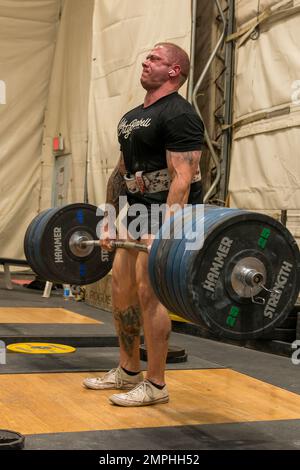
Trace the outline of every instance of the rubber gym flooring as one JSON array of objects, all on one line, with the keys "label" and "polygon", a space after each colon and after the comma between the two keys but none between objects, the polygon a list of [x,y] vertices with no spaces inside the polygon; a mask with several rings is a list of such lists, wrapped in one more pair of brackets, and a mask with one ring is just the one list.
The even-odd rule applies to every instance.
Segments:
[{"label": "rubber gym flooring", "polygon": [[[34,291],[16,285],[11,292],[0,286],[0,340],[8,344],[26,341],[68,344],[76,347],[76,352],[69,354],[23,354],[6,352],[6,364],[0,365],[0,404],[1,428],[14,430],[26,434],[25,449],[138,450],[209,449],[300,449],[300,381],[299,366],[293,365],[290,358],[278,356],[219,342],[172,332],[170,343],[185,348],[188,354],[188,362],[167,365],[167,381],[170,394],[170,403],[140,408],[124,408],[110,405],[107,398],[113,391],[93,391],[84,389],[81,385],[82,379],[88,376],[96,376],[116,366],[118,359],[117,342],[110,313],[87,306],[84,302],[64,301],[60,292],[54,291],[49,299],[42,299],[42,291]],[[142,361],[142,368],[146,370],[146,362]]]}]

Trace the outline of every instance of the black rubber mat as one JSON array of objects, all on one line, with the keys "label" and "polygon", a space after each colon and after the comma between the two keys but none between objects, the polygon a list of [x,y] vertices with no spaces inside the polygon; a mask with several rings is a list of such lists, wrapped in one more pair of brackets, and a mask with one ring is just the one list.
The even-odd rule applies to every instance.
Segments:
[{"label": "black rubber mat", "polygon": [[[42,299],[42,293],[38,291],[34,292],[17,285],[12,292],[0,287],[0,307],[62,307],[83,315],[102,321],[103,325],[47,325],[45,331],[45,325],[0,325],[0,341],[2,332],[10,333],[7,337],[8,343],[17,342],[23,335],[23,340],[29,341],[31,332],[33,340],[37,341],[42,338],[51,342],[60,342],[80,348],[90,346],[90,350],[95,347],[100,347],[95,357],[93,352],[85,358],[68,358],[46,359],[52,362],[46,372],[54,370],[72,371],[75,364],[79,367],[89,362],[89,367],[74,369],[79,371],[88,370],[107,370],[112,363],[115,367],[117,355],[108,359],[104,359],[104,347],[115,347],[117,342],[111,313],[88,306],[84,302],[64,301],[61,293],[54,291],[49,299]],[[205,363],[218,365],[217,368],[226,367],[293,392],[300,393],[300,382],[299,365],[294,365],[290,357],[282,357],[234,345],[190,335],[172,332],[170,343],[185,348],[188,354],[188,363],[175,365],[174,369],[195,368],[189,364],[197,363],[196,368],[206,368]],[[4,367],[16,374],[20,363],[10,363],[0,367],[0,373],[4,371]],[[40,363],[36,357],[34,365],[28,372],[33,371],[41,372]],[[65,365],[71,368],[64,369]],[[42,331],[44,336],[39,336]],[[172,364],[167,367],[173,368]],[[102,369],[105,364],[106,368]]]},{"label": "black rubber mat", "polygon": [[[100,348],[78,348],[75,353],[63,354],[27,354],[8,352],[6,355],[6,365],[1,365],[0,370],[0,374],[38,373],[61,372],[76,372],[85,371],[89,372],[98,371],[106,371],[117,366],[119,357],[117,347],[102,347]],[[167,369],[173,369],[177,370],[188,369],[208,369],[223,368],[220,365],[189,354],[187,362],[175,364],[167,364]],[[141,360],[141,368],[146,369],[147,363]]]},{"label": "black rubber mat", "polygon": [[36,435],[26,435],[25,449],[48,450],[60,449],[69,450],[94,450],[107,452],[109,450],[193,450],[300,450],[300,420],[256,422],[170,427],[133,429],[106,431],[98,431]]},{"label": "black rubber mat", "polygon": [[110,325],[101,325],[101,328],[96,325],[51,324],[42,324],[38,325],[30,324],[8,324],[10,325],[0,326],[0,339],[7,345],[14,343],[25,342],[44,342],[59,343],[77,347],[113,347],[118,345],[118,340],[112,326]]}]

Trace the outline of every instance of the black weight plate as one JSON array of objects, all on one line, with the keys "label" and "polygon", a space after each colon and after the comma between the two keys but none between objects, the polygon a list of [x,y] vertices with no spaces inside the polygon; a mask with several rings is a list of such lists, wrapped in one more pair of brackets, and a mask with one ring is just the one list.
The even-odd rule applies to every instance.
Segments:
[{"label": "black weight plate", "polygon": [[41,223],[35,230],[34,243],[34,257],[38,262],[40,269],[47,272],[47,279],[51,281],[69,284],[83,285],[92,283],[104,277],[110,270],[112,266],[114,255],[113,253],[103,251],[100,247],[94,247],[91,253],[83,257],[76,256],[71,251],[69,245],[69,241],[74,232],[83,231],[89,234],[91,239],[97,239],[96,228],[102,217],[96,216],[96,207],[88,204],[77,203],[54,209]]},{"label": "black weight plate", "polygon": [[[149,264],[149,271],[152,284],[154,284],[154,290],[161,303],[169,310],[180,315],[182,314],[182,308],[178,302],[177,294],[178,290],[177,288],[169,278],[176,253],[177,246],[180,241],[174,237],[174,233],[178,236],[179,232],[181,236],[181,228],[183,225],[183,211],[178,211],[173,217],[164,224],[154,242],[152,246]],[[184,216],[184,221],[186,221],[186,213]],[[190,217],[189,212],[187,217]]]},{"label": "black weight plate", "polygon": [[[177,346],[173,345],[169,345],[168,348],[168,357],[172,357],[181,356],[185,354],[186,354],[186,352],[184,348]],[[143,354],[147,352],[147,349],[145,344],[141,344],[143,345],[140,345],[140,350]]]},{"label": "black weight plate", "polygon": [[196,217],[188,218],[186,226],[186,234],[182,239],[178,245],[172,268],[171,278],[176,288],[176,293],[178,301],[181,306],[182,316],[186,319],[205,328],[209,326],[203,320],[198,311],[190,307],[190,304],[194,305],[194,300],[193,296],[195,296],[195,303],[199,300],[196,296],[198,294],[193,290],[189,291],[190,278],[187,277],[187,273],[189,272],[189,268],[195,256],[198,256],[198,253],[206,256],[204,250],[192,250],[188,249],[187,238],[188,240],[196,229],[196,223],[201,223],[201,229],[204,230],[204,237],[206,237],[209,232],[209,226],[212,220],[215,222],[217,213],[217,219],[225,216],[226,215],[229,217],[228,209],[210,210],[205,207],[205,215],[203,219],[203,213]]},{"label": "black weight plate", "polygon": [[182,315],[183,310],[178,295],[178,287],[173,282],[172,276],[172,272],[176,258],[177,251],[179,244],[180,246],[181,239],[178,239],[178,236],[182,237],[183,234],[182,231],[185,226],[187,221],[192,215],[190,212],[190,207],[185,210],[177,211],[172,221],[173,223],[171,229],[171,240],[169,241],[169,245],[167,255],[164,261],[164,277],[165,281],[166,289],[170,298],[172,302],[173,308],[172,312]]},{"label": "black weight plate", "polygon": [[150,254],[148,267],[149,275],[152,286],[155,293],[160,302],[169,310],[174,311],[174,307],[172,302],[170,299],[166,290],[165,271],[165,258],[167,257],[169,245],[170,240],[165,239],[165,230],[167,230],[167,224],[164,224],[161,228],[156,237],[152,245]]},{"label": "black weight plate", "polygon": [[167,261],[171,244],[170,240],[161,239],[157,250],[156,259],[155,273],[157,281],[157,289],[159,293],[159,298],[162,304],[169,310],[174,313],[178,313],[178,308],[175,302],[175,298],[171,298],[170,294],[167,288],[166,279],[166,275]]},{"label": "black weight plate", "polygon": [[60,208],[52,208],[47,211],[44,214],[41,218],[38,224],[36,224],[32,234],[30,245],[32,254],[31,256],[36,267],[37,272],[42,279],[50,281],[50,277],[49,268],[43,257],[41,257],[39,249],[40,243],[40,235],[44,229],[47,225],[50,219]]},{"label": "black weight plate", "polygon": [[25,234],[24,241],[24,250],[25,256],[30,266],[35,273],[40,277],[45,280],[47,280],[45,272],[41,272],[41,269],[38,263],[34,256],[34,241],[35,231],[40,225],[42,221],[47,215],[53,211],[53,208],[45,210],[36,216],[32,221],[28,227]]},{"label": "black weight plate", "polygon": [[41,229],[45,226],[50,218],[55,212],[58,208],[52,208],[44,212],[38,223],[34,227],[29,245],[30,248],[31,258],[36,268],[36,272],[41,279],[46,280],[50,280],[49,275],[49,271],[47,266],[43,264],[43,260],[38,252],[39,238],[39,234],[41,233]]},{"label": "black weight plate", "polygon": [[[175,363],[186,362],[188,357],[186,352],[183,348],[171,345],[168,348],[167,360],[165,361],[168,363]],[[140,359],[144,361],[147,361],[147,353],[146,344],[145,346],[144,344],[140,346]]]},{"label": "black weight plate", "polygon": [[25,440],[25,437],[21,434],[13,431],[7,430],[0,430],[0,450],[19,450],[23,449]]},{"label": "black weight plate", "polygon": [[189,295],[187,291],[187,280],[185,280],[181,267],[184,255],[188,254],[187,258],[190,259],[190,253],[187,249],[191,240],[192,235],[195,230],[197,224],[201,223],[203,228],[204,219],[202,210],[198,215],[195,211],[195,206],[189,206],[184,209],[184,232],[182,238],[174,241],[170,250],[169,254],[167,274],[167,283],[168,287],[176,299],[179,315],[193,323],[202,324],[199,315],[195,315],[193,309],[190,309],[187,302],[187,298]]},{"label": "black weight plate", "polygon": [[295,315],[291,315],[291,312],[286,319],[281,323],[277,326],[284,329],[291,329],[296,330],[297,324],[297,316]]},{"label": "black weight plate", "polygon": [[[300,262],[299,250],[295,241],[287,229],[275,220],[267,216],[251,212],[244,213],[236,211],[228,218],[222,222],[216,211],[216,226],[210,230],[202,250],[191,255],[189,262],[189,266],[185,265],[184,281],[189,284],[188,288],[189,294],[186,299],[189,306],[208,326],[213,333],[236,339],[253,339],[269,333],[286,318],[293,307],[297,298],[299,290]],[[250,255],[263,262],[267,273],[266,288],[271,290],[275,288],[279,293],[272,293],[261,290],[255,297],[265,298],[265,305],[253,303],[250,298],[240,297],[231,289],[229,280],[232,270],[238,261]],[[222,258],[222,263],[218,262],[217,256],[223,248],[226,253],[226,246],[230,247],[226,256]],[[267,240],[261,236],[268,232]]]},{"label": "black weight plate", "polygon": [[31,267],[31,259],[30,246],[29,246],[31,238],[32,238],[32,234],[36,225],[47,210],[40,213],[34,217],[34,218],[28,226],[26,231],[25,233],[23,246],[24,250],[25,257]]},{"label": "black weight plate", "polygon": [[168,357],[166,362],[169,364],[172,363],[172,364],[176,363],[180,363],[187,362],[188,356],[189,355],[185,354],[181,356],[169,357]]},{"label": "black weight plate", "polygon": [[[158,299],[161,301],[158,290],[158,282],[156,274],[156,261],[157,251],[159,247],[160,241],[161,241],[158,234],[156,236],[152,243],[148,261],[148,271],[149,277],[151,284],[153,290]],[[160,232],[163,229],[160,229],[159,234]]]},{"label": "black weight plate", "polygon": [[33,229],[31,240],[29,244],[30,248],[31,257],[36,267],[37,272],[42,279],[47,280],[48,272],[47,267],[42,265],[42,261],[36,253],[37,249],[37,242],[41,227],[43,227],[47,222],[52,214],[56,211],[56,208],[51,208],[45,212]]}]

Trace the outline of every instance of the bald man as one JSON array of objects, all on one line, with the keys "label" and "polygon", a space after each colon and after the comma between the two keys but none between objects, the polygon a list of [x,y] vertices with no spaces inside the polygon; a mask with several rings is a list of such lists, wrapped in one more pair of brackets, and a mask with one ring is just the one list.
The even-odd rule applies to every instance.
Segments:
[{"label": "bald man", "polygon": [[[190,65],[188,54],[182,49],[173,43],[157,43],[142,62],[141,84],[146,91],[144,103],[125,114],[120,121],[118,127],[118,136],[121,152],[119,161],[109,180],[107,190],[107,203],[112,204],[118,213],[119,209],[119,196],[126,195],[129,206],[126,222],[125,239],[134,240],[150,246],[155,235],[162,223],[172,215],[172,207],[182,207],[186,204],[202,204],[202,190],[199,164],[204,134],[203,123],[191,105],[177,93],[188,77]],[[167,310],[156,297],[151,286],[148,273],[148,253],[118,249],[113,263],[112,287],[113,314],[120,347],[120,358],[119,365],[101,377],[84,379],[84,387],[95,390],[112,389],[125,390],[108,398],[112,404],[122,406],[138,406],[151,405],[169,402],[169,396],[165,380],[165,369],[171,325]],[[143,327],[147,350],[147,370],[145,378],[140,368],[140,334]],[[111,232],[107,219],[102,226],[101,244],[104,249],[111,249]],[[152,212],[154,205],[161,207],[165,205],[165,211],[159,217]]]}]

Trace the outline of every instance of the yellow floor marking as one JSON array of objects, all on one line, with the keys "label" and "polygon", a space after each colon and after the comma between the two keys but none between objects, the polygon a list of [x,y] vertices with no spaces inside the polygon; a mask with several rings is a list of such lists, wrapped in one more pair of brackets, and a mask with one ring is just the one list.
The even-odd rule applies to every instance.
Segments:
[{"label": "yellow floor marking", "polygon": [[7,346],[7,350],[17,353],[26,354],[64,354],[76,352],[76,348],[67,345],[63,345],[55,343],[51,343],[31,342],[26,343],[17,343],[11,344]]},{"label": "yellow floor marking", "polygon": [[102,322],[80,314],[72,312],[63,308],[38,308],[24,307],[20,308],[14,307],[0,307],[0,324],[14,323],[35,324],[98,324]]},{"label": "yellow floor marking", "polygon": [[25,434],[67,432],[172,426],[277,420],[300,419],[300,395],[296,394],[228,369],[208,369],[204,370],[178,370],[167,371],[167,382],[170,394],[170,403],[140,408],[126,408],[110,405],[107,399],[115,391],[95,391],[84,389],[81,384],[83,378],[98,374],[78,373],[0,375],[0,405],[1,429],[12,429]]}]

